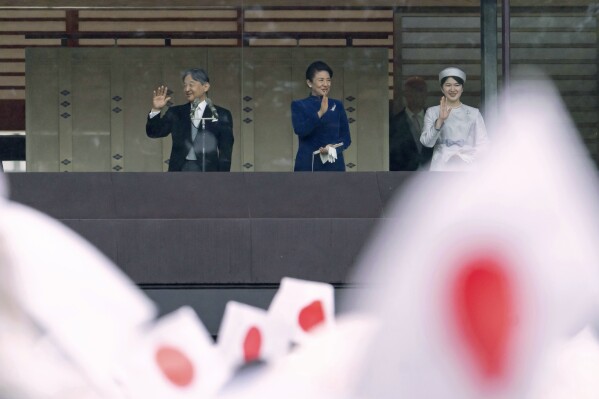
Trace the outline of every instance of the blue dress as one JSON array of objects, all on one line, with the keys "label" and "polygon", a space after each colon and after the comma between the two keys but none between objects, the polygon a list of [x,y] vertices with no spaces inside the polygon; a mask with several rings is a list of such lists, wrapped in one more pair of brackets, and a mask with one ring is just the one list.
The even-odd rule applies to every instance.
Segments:
[{"label": "blue dress", "polygon": [[[348,119],[342,102],[338,100],[329,98],[327,112],[319,119],[318,114],[321,104],[321,97],[311,96],[304,99],[293,101],[291,105],[293,131],[298,135],[299,145],[295,162],[294,171],[345,171],[345,165],[343,151],[349,147],[351,142]],[[313,156],[313,152],[329,144],[335,144],[343,142],[343,145],[337,148],[338,159],[333,163],[327,162],[323,164],[318,154]]]}]

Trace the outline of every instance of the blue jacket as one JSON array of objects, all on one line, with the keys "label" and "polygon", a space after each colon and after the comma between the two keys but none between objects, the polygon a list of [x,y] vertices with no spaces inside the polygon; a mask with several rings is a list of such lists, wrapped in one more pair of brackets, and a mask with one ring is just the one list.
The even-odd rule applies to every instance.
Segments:
[{"label": "blue jacket", "polygon": [[[311,171],[313,166],[313,171],[345,171],[345,165],[343,151],[349,147],[351,142],[348,119],[342,102],[338,100],[329,98],[327,111],[320,119],[317,114],[321,105],[322,97],[310,96],[304,99],[293,101],[291,105],[293,131],[298,135],[299,145],[296,157],[294,171]],[[335,144],[343,142],[343,145],[337,148],[338,159],[333,163],[322,163],[318,154],[313,156],[313,152],[329,144]]]}]

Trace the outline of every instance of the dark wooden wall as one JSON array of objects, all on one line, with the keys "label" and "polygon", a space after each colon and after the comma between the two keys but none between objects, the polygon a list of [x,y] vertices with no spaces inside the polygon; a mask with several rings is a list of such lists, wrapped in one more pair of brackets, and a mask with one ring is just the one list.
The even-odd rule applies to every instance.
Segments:
[{"label": "dark wooden wall", "polygon": [[[110,258],[157,302],[164,313],[186,304],[193,306],[212,333],[216,334],[226,302],[236,300],[262,307],[267,307],[282,277],[286,276],[333,283],[339,293],[359,289],[359,282],[352,281],[351,272],[357,258],[376,225],[387,216],[387,208],[394,195],[401,191],[412,174],[405,172],[367,172],[363,173],[243,173],[220,174],[146,173],[8,173],[11,199],[39,210],[57,219],[88,240]],[[428,174],[428,178],[443,179],[442,175]]]}]

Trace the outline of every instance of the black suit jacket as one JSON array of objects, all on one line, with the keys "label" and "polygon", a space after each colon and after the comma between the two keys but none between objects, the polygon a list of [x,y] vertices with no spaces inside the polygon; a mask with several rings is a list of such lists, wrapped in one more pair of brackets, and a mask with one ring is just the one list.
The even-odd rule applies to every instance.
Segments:
[{"label": "black suit jacket", "polygon": [[[219,106],[215,106],[218,116],[218,121],[214,122],[210,120],[205,121],[205,130],[201,122],[198,129],[198,133],[194,142],[192,140],[190,112],[192,104],[188,103],[182,105],[170,107],[162,117],[157,115],[152,118],[148,117],[146,128],[147,135],[152,138],[166,137],[168,133],[172,135],[172,146],[169,164],[169,171],[181,171],[190,149],[194,148],[198,162],[203,165],[203,171],[230,171],[232,150],[234,141],[232,117],[230,111]],[[204,111],[203,118],[212,118],[212,112],[208,106]]]},{"label": "black suit jacket", "polygon": [[389,128],[389,171],[414,171],[429,164],[432,158],[433,149],[423,146],[420,152],[413,136],[410,127],[409,117],[405,108],[391,118]]}]

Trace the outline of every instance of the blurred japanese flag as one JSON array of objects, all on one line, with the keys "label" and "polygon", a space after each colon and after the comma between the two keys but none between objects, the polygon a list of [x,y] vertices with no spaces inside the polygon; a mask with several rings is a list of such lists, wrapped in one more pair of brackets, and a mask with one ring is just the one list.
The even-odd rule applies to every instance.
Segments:
[{"label": "blurred japanese flag", "polygon": [[289,336],[285,325],[277,319],[269,316],[265,310],[233,301],[227,303],[218,334],[218,349],[226,361],[233,367],[238,367],[251,362],[260,360],[271,361],[287,354],[290,348]]},{"label": "blurred japanese flag", "polygon": [[0,201],[0,231],[11,267],[11,293],[21,312],[37,327],[39,335],[79,371],[83,377],[92,382],[98,389],[116,395],[117,389],[112,378],[112,371],[116,360],[139,327],[155,318],[156,310],[153,304],[134,283],[109,260],[90,244],[60,223],[37,211],[22,205],[8,201]]},{"label": "blurred japanese flag", "polygon": [[338,319],[333,327],[314,331],[309,338],[296,347],[286,356],[267,363],[264,367],[253,372],[240,375],[229,384],[219,399],[269,398],[304,399],[347,399],[352,397],[357,374],[362,371],[362,362],[367,354],[367,348],[364,344],[378,327],[378,322],[367,315],[352,314]]},{"label": "blurred japanese flag", "polygon": [[599,228],[597,174],[555,89],[548,81],[536,80],[515,83],[500,108],[501,115],[491,131],[495,143],[479,171],[462,174],[430,174],[419,177],[406,189],[393,210],[389,222],[382,226],[369,249],[361,259],[357,281],[369,281],[372,287],[353,305],[379,317],[382,327],[371,343],[368,358],[364,363],[355,397],[397,398],[523,398],[528,395],[532,381],[548,347],[558,340],[577,332],[596,316],[599,309]]},{"label": "blurred japanese flag", "polygon": [[159,319],[156,324],[138,338],[123,355],[121,369],[117,371],[117,377],[124,389],[131,398],[212,398],[231,375],[231,370],[215,347],[212,338],[191,308],[184,307]]},{"label": "blurred japanese flag", "polygon": [[270,316],[282,321],[287,327],[289,336],[292,342],[300,343],[304,340],[316,329],[334,326],[334,288],[330,284],[307,281],[284,277],[281,282],[280,286],[272,301],[268,311]]}]

